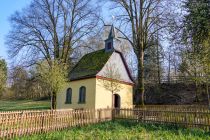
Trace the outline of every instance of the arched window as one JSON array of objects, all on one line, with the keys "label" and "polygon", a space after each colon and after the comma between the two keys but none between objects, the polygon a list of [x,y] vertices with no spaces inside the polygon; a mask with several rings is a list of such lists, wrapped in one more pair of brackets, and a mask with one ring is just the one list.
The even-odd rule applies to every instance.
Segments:
[{"label": "arched window", "polygon": [[83,85],[81,88],[80,86],[79,95],[79,103],[85,103],[86,97],[86,89]]},{"label": "arched window", "polygon": [[66,102],[64,103],[68,104],[71,104],[72,94],[72,89],[70,88],[68,88],[66,92]]}]

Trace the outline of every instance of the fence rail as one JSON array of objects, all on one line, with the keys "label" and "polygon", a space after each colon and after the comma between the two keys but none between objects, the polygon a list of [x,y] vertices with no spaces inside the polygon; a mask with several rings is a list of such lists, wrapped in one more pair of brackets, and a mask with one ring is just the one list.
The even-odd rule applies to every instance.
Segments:
[{"label": "fence rail", "polygon": [[179,125],[187,127],[192,127],[204,129],[204,130],[209,131],[210,129],[210,113],[208,112],[188,111],[175,111],[155,110],[146,110],[138,108],[139,109],[115,109],[115,112],[113,118],[116,119],[125,119],[134,120],[138,122],[151,123],[170,124],[175,125]]},{"label": "fence rail", "polygon": [[[198,77],[192,76],[183,76],[179,75],[181,76],[161,76],[160,79],[160,83],[169,83],[167,84],[172,83],[186,83],[190,84],[195,83],[195,80],[198,79],[208,79],[208,77],[206,76],[196,76]],[[151,78],[153,77],[145,77],[145,83],[151,83],[149,84],[154,83],[158,83],[158,78],[156,77]]]},{"label": "fence rail", "polygon": [[76,126],[80,126],[88,124],[90,124],[111,120],[112,110],[110,109],[102,109],[104,110],[98,109],[100,110],[57,110],[35,111],[31,111],[33,112],[27,111],[16,111],[7,113],[3,112],[0,113],[0,138],[9,138],[7,139],[13,138],[19,136],[25,136],[25,135],[41,133],[57,130],[62,130],[62,129]]},{"label": "fence rail", "polygon": [[146,106],[139,105],[135,105],[134,108],[144,110],[161,111],[165,110],[163,111],[173,111],[184,112],[188,111],[195,112],[204,112],[208,113],[209,112],[210,114],[210,111],[208,105],[144,105]]},{"label": "fence rail", "polygon": [[159,107],[151,106],[147,106],[145,107],[141,107],[133,109],[102,109],[94,110],[96,109],[88,110],[69,110],[67,109],[63,110],[27,111],[18,111],[0,112],[0,138],[6,138],[10,139],[15,137],[28,135],[33,134],[43,133],[56,130],[61,130],[67,128],[78,126],[82,126],[87,124],[91,124],[115,119],[119,119],[132,120],[138,122],[150,123],[171,124],[182,125],[188,127],[196,127],[204,129],[210,132],[210,112],[206,111],[208,108],[201,110],[197,109],[193,110],[192,107],[184,108],[179,106],[173,108],[172,106],[167,108],[163,109],[164,106]]}]

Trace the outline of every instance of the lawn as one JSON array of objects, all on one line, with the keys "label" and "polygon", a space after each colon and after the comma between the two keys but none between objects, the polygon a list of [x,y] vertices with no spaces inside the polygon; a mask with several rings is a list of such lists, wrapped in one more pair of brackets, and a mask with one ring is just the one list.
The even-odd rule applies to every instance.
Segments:
[{"label": "lawn", "polygon": [[48,100],[41,101],[25,100],[18,100],[12,101],[0,100],[0,111],[5,111],[20,110],[28,110],[43,109],[50,109],[50,101]]},{"label": "lawn", "polygon": [[71,140],[84,140],[82,139],[89,140],[209,140],[210,138],[210,133],[202,130],[196,129],[190,129],[178,128],[175,126],[144,124],[134,122],[124,121],[110,121],[112,122],[107,122],[98,124],[90,125],[82,127],[77,127],[66,130],[53,132],[45,134],[35,135],[29,136],[27,137],[17,138],[17,140]]}]

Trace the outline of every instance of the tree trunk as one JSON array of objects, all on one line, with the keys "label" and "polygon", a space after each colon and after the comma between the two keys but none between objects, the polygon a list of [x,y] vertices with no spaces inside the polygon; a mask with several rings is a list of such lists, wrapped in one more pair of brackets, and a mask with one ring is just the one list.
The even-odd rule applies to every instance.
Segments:
[{"label": "tree trunk", "polygon": [[171,53],[170,55],[171,51],[170,50],[169,54],[169,58],[168,61],[169,59],[168,68],[168,83],[170,84],[171,79],[170,75],[171,71],[170,73],[171,67]]},{"label": "tree trunk", "polygon": [[158,79],[158,83],[160,86],[161,81],[160,70],[160,57],[159,44],[159,35],[157,31],[157,47],[156,45],[157,53],[156,51],[157,55],[157,65]]},{"label": "tree trunk", "polygon": [[195,97],[195,101],[198,102],[199,102],[198,94],[199,92],[199,87],[198,82],[196,77],[195,86],[196,86]]},{"label": "tree trunk", "polygon": [[53,92],[51,98],[51,109],[56,109],[56,92]]},{"label": "tree trunk", "polygon": [[209,85],[207,80],[206,85],[206,90],[208,101],[208,105],[210,110],[210,100],[209,89]]},{"label": "tree trunk", "polygon": [[141,99],[141,105],[144,105],[144,53],[143,49],[140,49],[140,52],[138,66],[138,91],[137,89],[138,93],[136,93],[140,95],[137,96],[137,104],[140,104],[140,102],[139,98]]}]

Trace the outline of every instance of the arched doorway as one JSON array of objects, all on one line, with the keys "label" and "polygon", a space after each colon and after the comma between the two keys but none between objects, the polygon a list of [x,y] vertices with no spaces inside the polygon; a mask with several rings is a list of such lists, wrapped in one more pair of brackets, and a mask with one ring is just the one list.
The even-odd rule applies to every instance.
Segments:
[{"label": "arched doorway", "polygon": [[118,94],[114,94],[114,108],[120,108],[121,104],[121,100],[119,95]]}]

